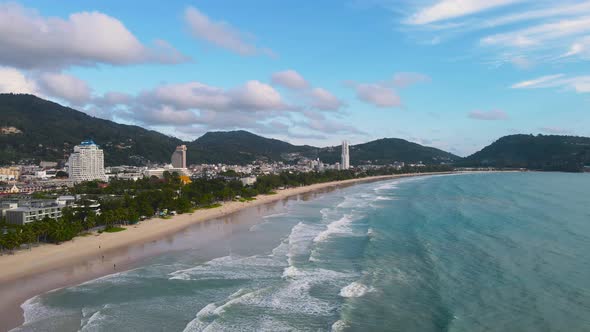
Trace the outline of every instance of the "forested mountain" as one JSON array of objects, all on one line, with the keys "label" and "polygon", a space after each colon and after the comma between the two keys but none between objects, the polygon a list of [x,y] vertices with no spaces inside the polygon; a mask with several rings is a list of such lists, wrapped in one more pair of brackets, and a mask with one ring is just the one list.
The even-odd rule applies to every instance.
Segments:
[{"label": "forested mountain", "polygon": [[584,137],[568,136],[546,135],[512,135],[502,137],[492,144],[486,147],[480,151],[462,160],[459,164],[463,166],[485,166],[519,168],[524,168],[540,170],[581,171],[585,165],[590,165],[590,138]]},{"label": "forested mountain", "polygon": [[[170,156],[178,144],[186,144],[188,163],[218,163],[243,164],[258,160],[293,162],[302,157],[320,158],[325,162],[333,163],[340,161],[340,146],[323,148],[293,145],[289,143],[256,135],[246,131],[210,132],[192,142],[184,142],[177,138],[136,126],[125,125],[94,117],[67,107],[31,95],[17,94],[0,94],[0,165],[27,160],[34,161],[45,160],[52,161],[61,160],[71,153],[73,146],[87,139],[92,139],[104,149],[106,165],[135,164],[143,164],[148,161],[161,163],[170,162]],[[356,165],[362,163],[385,164],[396,161],[434,163],[456,160],[458,157],[446,152],[399,139],[383,139],[350,147],[351,164]]]},{"label": "forested mountain", "polygon": [[[351,164],[389,164],[398,161],[413,163],[422,162],[426,164],[432,164],[449,163],[459,159],[460,157],[444,151],[435,148],[423,146],[419,144],[396,138],[385,138],[357,145],[350,145]],[[332,163],[340,160],[341,149],[338,145],[337,147],[326,148],[320,149],[319,154],[320,159],[326,162]]]},{"label": "forested mountain", "polygon": [[256,160],[277,161],[288,161],[297,157],[294,155],[303,155],[318,149],[310,146],[297,146],[280,140],[267,138],[242,130],[237,131],[215,132],[208,132],[194,141],[188,144],[187,157],[190,163],[216,163],[243,164],[252,162]]},{"label": "forested mountain", "polygon": [[106,165],[125,164],[141,164],[148,160],[155,161],[168,161],[172,152],[177,145],[181,144],[182,140],[136,126],[125,125],[102,119],[96,118],[70,108],[31,95],[17,94],[0,94],[0,156],[0,165],[25,159],[34,160],[47,160],[52,161],[62,159],[72,151],[74,146],[87,139],[92,139],[104,149]]}]

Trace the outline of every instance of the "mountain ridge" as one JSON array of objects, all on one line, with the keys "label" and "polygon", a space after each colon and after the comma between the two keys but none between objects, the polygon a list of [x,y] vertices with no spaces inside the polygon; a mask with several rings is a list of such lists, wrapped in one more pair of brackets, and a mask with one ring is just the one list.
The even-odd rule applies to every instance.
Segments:
[{"label": "mountain ridge", "polygon": [[[0,139],[0,164],[7,164],[25,160],[37,161],[42,160],[55,161],[64,159],[74,146],[83,140],[94,139],[105,151],[105,161],[106,165],[129,164],[144,164],[149,161],[158,163],[169,162],[172,153],[177,145],[184,144],[188,146],[187,157],[189,163],[218,163],[245,164],[257,160],[293,162],[302,157],[327,159],[330,163],[340,161],[340,151],[338,147],[315,147],[307,145],[296,145],[276,139],[268,138],[243,130],[208,132],[195,140],[187,142],[174,137],[133,125],[120,124],[113,121],[97,118],[71,108],[29,94],[0,94],[0,128],[15,128],[19,133],[5,134],[3,130]],[[434,161],[442,155],[454,160],[460,158],[447,152],[399,139],[390,139],[393,146],[388,149],[389,153],[375,155],[373,145],[375,141],[351,146],[352,165],[360,161],[378,163],[421,161],[427,162]],[[400,155],[392,152],[406,149],[426,158],[410,157],[400,160]],[[363,159],[354,159],[357,152],[362,152]]]}]

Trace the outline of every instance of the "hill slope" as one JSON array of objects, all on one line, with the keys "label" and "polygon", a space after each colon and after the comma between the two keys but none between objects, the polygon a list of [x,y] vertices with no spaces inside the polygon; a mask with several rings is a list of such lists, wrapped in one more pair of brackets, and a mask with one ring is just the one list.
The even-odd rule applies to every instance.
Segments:
[{"label": "hill slope", "polygon": [[[323,162],[334,163],[340,161],[340,146],[321,148],[309,146],[298,146],[285,142],[256,135],[246,131],[210,132],[192,142],[184,142],[179,139],[136,126],[125,125],[94,117],[67,107],[30,95],[0,94],[0,165],[23,160],[37,161],[42,160],[56,161],[64,158],[71,153],[73,146],[87,139],[92,139],[104,149],[106,165],[135,164],[142,164],[148,161],[163,163],[169,163],[171,155],[177,145],[186,143],[188,163],[217,163],[244,164],[259,160],[292,162],[302,157],[321,158]],[[460,158],[447,152],[399,139],[383,139],[350,147],[351,164],[356,165],[363,163],[384,164],[396,161],[433,163],[437,164],[443,161],[452,161]]]},{"label": "hill slope", "polygon": [[524,168],[540,170],[581,171],[585,164],[590,164],[590,138],[584,137],[568,136],[546,135],[511,135],[505,136],[478,152],[464,159],[460,164],[464,166],[484,166],[503,167]]},{"label": "hill slope", "polygon": [[13,94],[0,94],[0,128],[16,127],[17,133],[8,133],[0,134],[0,164],[26,159],[37,160],[59,160],[72,151],[74,145],[78,144],[82,141],[90,138],[96,141],[105,150],[105,161],[107,165],[126,164],[139,164],[148,160],[161,162],[168,161],[175,146],[181,143],[179,139],[167,136],[158,132],[144,129],[140,127],[120,124],[110,121],[92,117],[84,113],[31,95]]},{"label": "hill slope", "polygon": [[209,132],[192,142],[188,144],[187,156],[189,163],[215,163],[244,164],[252,162],[256,160],[277,161],[286,160],[290,159],[289,154],[296,153],[294,154],[304,153],[318,148],[307,146],[296,146],[286,142],[275,139],[266,138],[243,130],[238,131],[216,132]]},{"label": "hill slope", "polygon": [[[448,163],[460,159],[460,157],[444,151],[435,148],[423,146],[419,144],[396,138],[386,138],[364,143],[350,146],[350,152],[351,164],[355,165],[362,164],[389,164],[397,161],[401,162],[412,163],[422,162],[426,164],[439,164],[442,162]],[[325,148],[320,150],[319,155],[320,159],[326,162],[332,163],[340,161],[341,148],[337,147]]]}]

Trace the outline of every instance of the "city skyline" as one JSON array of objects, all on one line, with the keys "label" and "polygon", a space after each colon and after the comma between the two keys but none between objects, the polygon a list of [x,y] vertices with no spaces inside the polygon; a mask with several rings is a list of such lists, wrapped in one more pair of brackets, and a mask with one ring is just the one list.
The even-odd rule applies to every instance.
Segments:
[{"label": "city skyline", "polygon": [[453,7],[454,1],[399,2],[351,0],[343,3],[331,1],[301,8],[296,2],[196,2],[141,3],[142,20],[134,15],[138,8],[131,3],[105,2],[54,3],[47,1],[0,2],[0,19],[11,24],[0,25],[0,46],[7,51],[0,55],[0,92],[31,93],[63,103],[94,116],[137,125],[190,140],[208,131],[241,129],[298,144],[335,147],[345,136],[355,144],[385,137],[397,137],[465,156],[510,133],[559,134],[590,136],[588,127],[588,77],[583,67],[587,61],[590,5],[586,2],[468,1],[471,6]]}]

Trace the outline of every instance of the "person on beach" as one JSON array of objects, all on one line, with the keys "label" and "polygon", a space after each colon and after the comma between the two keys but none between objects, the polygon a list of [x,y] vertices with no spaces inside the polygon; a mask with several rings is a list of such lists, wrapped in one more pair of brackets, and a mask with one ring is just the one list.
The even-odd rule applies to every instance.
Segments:
[{"label": "person on beach", "polygon": [[113,265],[115,271],[116,268],[116,264]]}]

